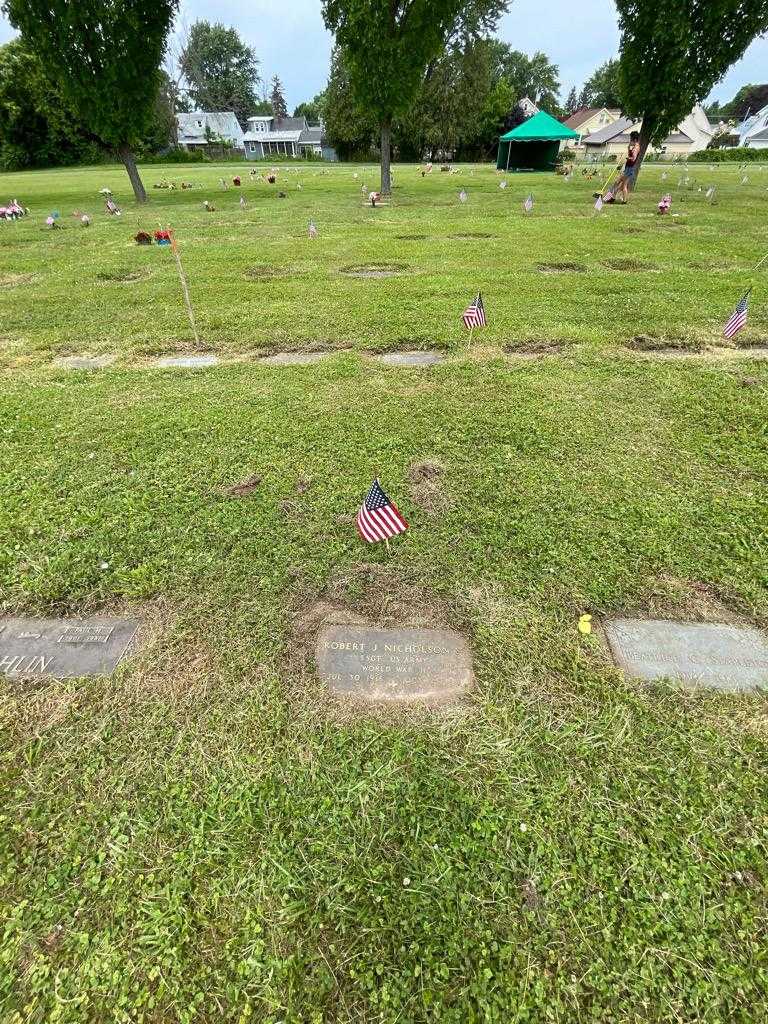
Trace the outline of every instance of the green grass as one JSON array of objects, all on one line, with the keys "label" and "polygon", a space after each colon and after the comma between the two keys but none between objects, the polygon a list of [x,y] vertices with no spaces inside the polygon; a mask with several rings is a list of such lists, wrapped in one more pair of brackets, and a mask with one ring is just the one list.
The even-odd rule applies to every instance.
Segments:
[{"label": "green grass", "polygon": [[[206,186],[190,193],[155,193],[140,223],[176,226],[204,344],[227,359],[205,371],[154,370],[147,356],[192,347],[170,252],[132,245],[138,215],[129,201],[119,222],[99,213],[101,184],[126,197],[124,174],[114,168],[7,175],[0,186],[32,207],[30,219],[0,229],[0,594],[3,610],[29,614],[138,613],[144,624],[139,652],[111,678],[0,686],[0,1022],[290,1023],[761,1022],[768,1012],[766,693],[728,696],[629,683],[610,665],[597,636],[580,637],[577,617],[622,612],[768,624],[768,363],[753,352],[727,353],[717,335],[764,248],[768,172],[690,167],[696,184],[679,199],[676,171],[647,166],[631,205],[593,218],[590,181],[514,175],[503,193],[491,169],[425,178],[401,167],[393,206],[373,211],[361,205],[362,168],[335,167],[317,177],[311,164],[285,190],[247,183],[247,211],[216,180],[233,167],[147,168],[145,182],[184,178]],[[379,623],[446,623],[466,633],[472,649],[478,688],[463,705],[434,712],[373,713],[328,702],[311,668],[318,602],[331,602]],[[350,520],[375,471],[413,525],[392,551],[361,545]],[[428,371],[386,368],[367,353],[404,346],[444,348],[448,361]],[[407,481],[409,466],[427,460],[443,464],[441,513],[422,507]],[[260,352],[314,346],[345,349],[312,366],[274,368],[247,358]],[[479,286],[491,321],[468,353],[458,316]],[[385,281],[345,278],[339,268],[371,262],[407,263],[411,272]],[[56,354],[116,353],[115,366],[93,373],[56,369]],[[641,334],[700,351],[681,357],[631,351],[624,342]],[[766,338],[765,272],[758,273],[747,343]],[[564,343],[558,354],[521,360],[503,348]],[[253,472],[263,479],[249,499],[230,499],[225,489]],[[684,218],[659,220],[653,210],[666,184]],[[631,257],[661,273],[613,271],[603,263]],[[541,274],[538,263],[581,262],[586,273]],[[252,266],[285,269],[286,276],[247,280]],[[42,230],[49,209],[61,209],[64,231]],[[146,276],[129,284],[97,278],[139,270]],[[76,208],[95,215],[87,231],[68,215]],[[520,204],[532,188],[537,206],[527,219]],[[717,183],[715,207],[696,189]],[[321,237],[305,237],[312,216]]]}]

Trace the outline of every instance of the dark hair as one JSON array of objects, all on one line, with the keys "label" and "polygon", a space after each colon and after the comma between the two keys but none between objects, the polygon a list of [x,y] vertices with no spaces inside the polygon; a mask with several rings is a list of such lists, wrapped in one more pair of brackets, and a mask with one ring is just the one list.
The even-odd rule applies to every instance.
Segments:
[{"label": "dark hair", "polygon": [[637,131],[632,131],[630,134],[630,139],[631,141],[635,141],[639,139],[640,135],[641,134]]}]

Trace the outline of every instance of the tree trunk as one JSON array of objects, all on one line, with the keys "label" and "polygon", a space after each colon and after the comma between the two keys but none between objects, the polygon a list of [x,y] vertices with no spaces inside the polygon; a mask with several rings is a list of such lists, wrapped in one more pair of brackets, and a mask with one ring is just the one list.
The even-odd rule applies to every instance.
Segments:
[{"label": "tree trunk", "polygon": [[130,148],[126,146],[119,149],[119,156],[125,167],[132,186],[137,203],[145,203],[148,199],[137,168],[134,156]]},{"label": "tree trunk", "polygon": [[640,135],[640,149],[636,166],[636,172],[630,189],[634,192],[645,155],[650,143],[651,136],[655,127],[654,120],[646,115],[643,119]]},{"label": "tree trunk", "polygon": [[391,195],[391,120],[382,121],[381,130],[381,191],[382,195],[387,196]]}]

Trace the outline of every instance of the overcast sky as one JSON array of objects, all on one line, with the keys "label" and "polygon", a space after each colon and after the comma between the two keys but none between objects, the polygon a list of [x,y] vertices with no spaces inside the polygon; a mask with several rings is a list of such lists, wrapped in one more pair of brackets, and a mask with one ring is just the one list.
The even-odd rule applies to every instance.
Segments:
[{"label": "overcast sky", "polygon": [[[255,50],[261,62],[262,76],[266,79],[277,73],[283,82],[287,103],[290,109],[323,89],[327,80],[331,38],[323,27],[319,0],[182,0],[182,20],[189,24],[200,18],[236,27],[244,38]],[[583,0],[578,5],[571,0],[513,0],[509,12],[500,23],[499,36],[515,48],[528,53],[541,49],[559,66],[564,98],[572,85],[580,87],[596,66],[616,53],[618,43],[615,10],[612,0]],[[757,40],[713,92],[713,98],[728,100],[743,84],[764,82],[768,76],[768,40]],[[0,43],[12,37],[13,32],[7,22],[0,20]]]}]

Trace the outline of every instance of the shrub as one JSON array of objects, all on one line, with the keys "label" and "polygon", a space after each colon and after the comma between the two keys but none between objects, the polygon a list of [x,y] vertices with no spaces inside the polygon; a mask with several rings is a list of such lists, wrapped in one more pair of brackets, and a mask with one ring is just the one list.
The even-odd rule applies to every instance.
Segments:
[{"label": "shrub", "polygon": [[688,158],[692,162],[712,163],[725,162],[759,162],[768,163],[768,151],[743,147],[738,147],[731,149],[707,149],[693,154]]}]

